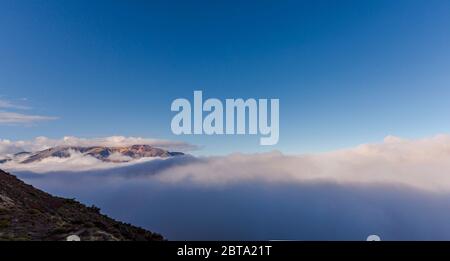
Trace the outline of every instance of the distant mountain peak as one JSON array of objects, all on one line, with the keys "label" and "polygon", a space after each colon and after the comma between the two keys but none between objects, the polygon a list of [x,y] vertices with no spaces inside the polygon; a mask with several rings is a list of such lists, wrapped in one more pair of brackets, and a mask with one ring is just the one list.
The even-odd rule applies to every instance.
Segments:
[{"label": "distant mountain peak", "polygon": [[68,158],[75,153],[86,156],[90,156],[104,162],[112,162],[114,163],[127,162],[138,159],[145,158],[167,158],[184,154],[180,152],[172,152],[159,148],[154,147],[150,145],[140,145],[135,145],[118,147],[96,146],[90,146],[86,147],[80,146],[59,146],[32,153],[30,152],[21,152],[16,154],[11,157],[0,160],[0,164],[13,160],[23,164],[27,164],[41,161],[45,159],[54,157],[59,158]]}]

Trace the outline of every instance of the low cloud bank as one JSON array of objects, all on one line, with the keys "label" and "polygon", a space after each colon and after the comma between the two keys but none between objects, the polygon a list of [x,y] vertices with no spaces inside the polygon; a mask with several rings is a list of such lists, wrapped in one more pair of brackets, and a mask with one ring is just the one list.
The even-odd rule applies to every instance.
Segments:
[{"label": "low cloud bank", "polygon": [[420,189],[445,192],[450,192],[450,135],[440,135],[435,137],[418,140],[406,140],[394,137],[387,137],[382,143],[361,145],[357,147],[327,153],[312,155],[289,156],[278,152],[248,155],[242,154],[235,154],[224,157],[212,157],[184,166],[175,167],[160,173],[159,177],[164,181],[173,182],[183,182],[187,181],[207,185],[221,185],[245,181],[282,182],[286,183],[321,182],[331,182],[341,184],[378,184],[405,185]]},{"label": "low cloud bank", "polygon": [[279,152],[256,154],[235,154],[217,157],[194,157],[188,155],[170,158],[119,164],[100,162],[96,159],[75,154],[59,162],[53,159],[31,164],[28,170],[19,170],[16,164],[10,171],[37,187],[57,195],[76,198],[84,203],[99,206],[103,212],[115,218],[162,233],[170,240],[364,240],[368,235],[377,234],[384,240],[450,240],[449,210],[450,186],[450,135],[440,135],[418,140],[406,140],[389,136],[382,143],[364,145],[327,153],[303,155],[285,155]]},{"label": "low cloud bank", "polygon": [[[130,174],[140,168],[138,164],[133,166],[111,170],[102,170],[87,172],[80,176],[78,172],[67,175],[54,174],[40,175],[36,178],[21,176],[25,181],[56,195],[77,199],[89,205],[94,204],[102,209],[103,213],[120,220],[144,227],[150,230],[161,233],[170,240],[365,240],[368,235],[377,234],[384,240],[450,240],[450,220],[449,194],[429,193],[408,188],[385,185],[343,185],[328,183],[263,183],[245,182],[224,186],[201,186],[188,182],[165,183],[143,172],[136,175]],[[176,160],[156,161],[147,164],[169,169],[177,164],[190,164],[194,162],[186,158],[181,158]]]},{"label": "low cloud bank", "polygon": [[17,170],[42,173],[60,171],[87,171],[97,169],[108,169],[106,174],[129,173],[123,177],[151,177],[167,183],[190,183],[203,186],[223,186],[248,182],[279,183],[318,183],[323,182],[355,185],[362,184],[379,185],[383,184],[405,186],[436,192],[450,192],[450,135],[439,135],[434,137],[417,140],[407,140],[394,137],[387,137],[382,143],[361,145],[356,147],[322,154],[287,155],[277,152],[258,154],[234,154],[226,156],[208,157],[176,157],[169,160],[142,160],[122,164],[101,162],[91,157],[87,158],[80,155],[75,155],[67,159],[51,159],[27,165],[11,163],[3,164],[0,168],[5,168],[12,171]]}]

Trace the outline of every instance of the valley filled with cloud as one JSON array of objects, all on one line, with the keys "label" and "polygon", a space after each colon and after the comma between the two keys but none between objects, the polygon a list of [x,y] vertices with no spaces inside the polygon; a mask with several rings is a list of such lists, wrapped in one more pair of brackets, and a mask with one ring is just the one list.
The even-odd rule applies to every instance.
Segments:
[{"label": "valley filled with cloud", "polygon": [[[252,154],[235,153],[225,156],[196,157],[189,155],[167,159],[155,158],[141,158],[121,163],[111,162],[103,162],[94,157],[73,151],[68,158],[52,157],[26,164],[15,161],[5,162],[2,167],[11,171],[26,171],[43,174],[60,171],[73,172],[92,171],[98,169],[110,169],[112,173],[117,169],[132,168],[134,174],[155,176],[162,181],[171,183],[184,182],[208,186],[221,186],[244,182],[287,183],[328,182],[340,184],[383,184],[405,186],[435,192],[450,192],[450,177],[446,174],[450,172],[450,135],[438,135],[433,137],[415,140],[408,140],[390,136],[386,137],[383,142],[375,144],[364,144],[351,148],[319,154],[287,155],[276,151],[268,153]],[[147,144],[157,147],[190,152],[197,147],[187,143],[153,139],[118,137],[120,136],[95,139],[82,139],[74,137],[66,137],[60,140],[54,140],[42,137],[31,141],[0,141],[0,150],[5,155],[15,152],[26,151],[34,151],[56,146],[128,146],[136,144]]]},{"label": "valley filled with cloud", "polygon": [[[447,221],[450,217],[449,205],[450,195],[450,135],[438,135],[433,137],[411,140],[388,136],[380,143],[360,145],[352,148],[317,154],[289,155],[278,152],[255,154],[236,153],[225,156],[198,157],[187,154],[174,157],[133,159],[127,162],[103,162],[96,158],[72,151],[69,158],[52,157],[26,164],[15,161],[4,162],[0,167],[17,175],[27,182],[52,193],[66,197],[79,199],[87,204],[94,204],[113,217],[165,233],[169,239],[248,239],[257,240],[280,239],[319,240],[364,240],[368,234],[377,234],[387,240],[410,239],[450,239],[450,227]],[[189,152],[198,147],[185,143],[138,138],[114,137],[92,140],[70,137],[60,140],[40,138],[30,141],[1,141],[0,149],[4,155],[26,149],[33,150],[62,145],[81,146],[91,144],[107,146],[120,146],[145,143],[168,148],[177,148]]]}]

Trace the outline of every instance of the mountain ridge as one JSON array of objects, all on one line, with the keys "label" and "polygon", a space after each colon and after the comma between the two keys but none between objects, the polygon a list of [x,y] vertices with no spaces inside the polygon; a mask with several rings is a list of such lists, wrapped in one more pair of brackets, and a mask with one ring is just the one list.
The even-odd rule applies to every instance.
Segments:
[{"label": "mountain ridge", "polygon": [[78,153],[85,156],[90,156],[104,162],[121,163],[143,158],[154,158],[152,157],[166,158],[185,154],[181,152],[173,152],[148,145],[132,145],[130,146],[113,147],[103,146],[58,146],[35,152],[20,152],[15,154],[11,157],[7,157],[3,159],[0,159],[0,164],[6,163],[10,161],[16,161],[22,164],[27,164],[41,161],[50,157],[63,158],[69,158],[74,153]]}]

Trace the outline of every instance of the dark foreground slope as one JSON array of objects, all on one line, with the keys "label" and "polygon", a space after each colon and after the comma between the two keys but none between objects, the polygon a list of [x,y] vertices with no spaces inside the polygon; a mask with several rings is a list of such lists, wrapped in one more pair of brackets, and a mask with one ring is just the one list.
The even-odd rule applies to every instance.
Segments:
[{"label": "dark foreground slope", "polygon": [[119,241],[123,240],[130,241],[144,241],[163,240],[162,236],[131,225],[116,221],[104,215],[100,214],[99,209],[92,207],[88,207],[74,200],[55,197],[31,186],[26,184],[12,175],[0,170],[0,240],[66,240],[66,236],[77,235],[84,241],[107,240]]}]

